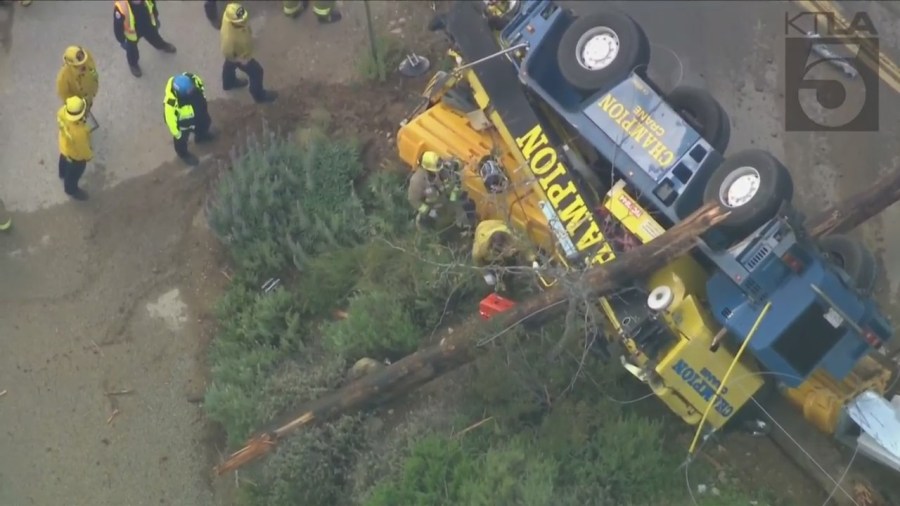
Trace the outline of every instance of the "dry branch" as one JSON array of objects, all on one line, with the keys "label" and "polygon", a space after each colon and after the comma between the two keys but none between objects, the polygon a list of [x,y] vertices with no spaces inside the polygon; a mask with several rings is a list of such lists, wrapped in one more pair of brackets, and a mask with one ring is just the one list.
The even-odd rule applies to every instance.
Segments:
[{"label": "dry branch", "polygon": [[365,376],[336,391],[308,403],[294,420],[274,430],[254,436],[244,448],[232,454],[216,471],[219,475],[238,468],[267,454],[280,440],[299,428],[310,426],[381,403],[404,394],[472,360],[479,342],[504,330],[556,314],[563,310],[571,292],[561,286],[575,284],[583,287],[583,294],[594,297],[609,294],[634,279],[645,276],[690,251],[700,235],[727,215],[723,209],[713,206],[705,206],[658,238],[618,258],[609,264],[593,267],[569,283],[560,283],[546,291],[519,303],[511,309],[485,322],[474,316],[436,345],[418,351],[381,370]]}]

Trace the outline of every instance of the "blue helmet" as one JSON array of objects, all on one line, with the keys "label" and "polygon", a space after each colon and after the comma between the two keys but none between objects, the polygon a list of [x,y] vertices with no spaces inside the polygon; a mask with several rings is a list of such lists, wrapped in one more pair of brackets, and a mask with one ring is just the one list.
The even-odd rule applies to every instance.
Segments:
[{"label": "blue helmet", "polygon": [[186,96],[190,94],[194,91],[195,87],[194,83],[192,79],[186,75],[180,74],[175,77],[172,84],[172,88],[176,95],[181,96]]}]

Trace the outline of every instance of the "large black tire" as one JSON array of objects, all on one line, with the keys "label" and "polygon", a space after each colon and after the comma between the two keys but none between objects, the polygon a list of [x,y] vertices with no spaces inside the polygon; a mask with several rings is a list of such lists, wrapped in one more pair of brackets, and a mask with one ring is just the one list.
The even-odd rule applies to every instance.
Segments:
[{"label": "large black tire", "polygon": [[[592,93],[618,83],[625,79],[634,70],[645,70],[650,58],[649,42],[645,32],[634,20],[625,14],[614,12],[600,12],[576,18],[564,33],[557,48],[557,59],[562,76],[569,84],[583,92]],[[618,53],[610,63],[602,68],[591,69],[584,64],[581,54],[587,41],[593,37],[604,34],[614,36],[613,40],[618,41]]]},{"label": "large black tire", "polygon": [[730,140],[730,120],[725,110],[709,92],[703,89],[686,86],[678,86],[668,95],[667,100],[670,106],[690,123],[710,145],[720,153],[724,153]]},{"label": "large black tire", "polygon": [[870,295],[874,289],[877,275],[877,263],[873,254],[859,241],[845,235],[832,235],[821,239],[819,243],[820,248],[828,260],[845,271],[859,291],[866,296]]},{"label": "large black tire", "polygon": [[[715,170],[707,183],[704,194],[704,202],[714,202],[728,209],[731,213],[719,224],[718,229],[726,233],[731,240],[738,240],[751,233],[776,215],[783,203],[791,200],[793,192],[793,185],[791,177],[786,168],[773,156],[767,152],[755,149],[742,151],[725,159],[719,167]],[[756,189],[745,192],[751,194],[744,200],[736,198],[740,196],[728,191],[736,181],[740,184],[741,180],[746,182],[755,180]]]}]

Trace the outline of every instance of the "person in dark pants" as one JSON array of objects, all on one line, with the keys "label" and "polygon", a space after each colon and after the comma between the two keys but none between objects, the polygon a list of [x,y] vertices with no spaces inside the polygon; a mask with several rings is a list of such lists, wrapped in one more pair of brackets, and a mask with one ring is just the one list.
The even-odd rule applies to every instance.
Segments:
[{"label": "person in dark pants", "polygon": [[160,23],[158,9],[154,0],[116,0],[114,8],[114,33],[117,40],[126,52],[126,57],[132,74],[136,77],[141,77],[142,72],[138,64],[139,58],[138,41],[144,37],[150,45],[157,49],[170,54],[176,52],[175,46],[163,39],[159,33]]},{"label": "person in dark pants", "polygon": [[166,123],[173,138],[174,149],[179,157],[189,165],[198,165],[198,158],[187,150],[190,133],[194,132],[196,142],[201,143],[213,139],[210,132],[211,120],[208,111],[207,101],[204,94],[204,85],[202,80],[199,76],[189,73],[183,73],[170,78],[166,84],[164,104],[164,114]]},{"label": "person in dark pants", "polygon": [[264,69],[253,56],[253,46],[252,35],[248,21],[248,12],[240,4],[232,3],[227,5],[223,17],[220,33],[220,41],[224,59],[222,74],[223,87],[226,91],[247,85],[246,81],[237,78],[236,73],[237,68],[243,71],[249,78],[249,91],[254,100],[260,103],[273,101],[278,96],[275,92],[265,90],[263,84]]},{"label": "person in dark pants", "polygon": [[214,28],[219,29],[221,28],[221,18],[219,15],[217,1],[215,0],[204,0],[204,9],[206,17]]},{"label": "person in dark pants", "polygon": [[93,155],[91,146],[90,129],[86,121],[87,102],[81,97],[73,96],[66,99],[65,104],[58,110],[57,117],[59,129],[58,139],[60,153],[58,169],[59,177],[63,180],[65,193],[77,200],[86,200],[88,194],[78,187],[78,183],[86,168],[86,163],[92,159]]}]

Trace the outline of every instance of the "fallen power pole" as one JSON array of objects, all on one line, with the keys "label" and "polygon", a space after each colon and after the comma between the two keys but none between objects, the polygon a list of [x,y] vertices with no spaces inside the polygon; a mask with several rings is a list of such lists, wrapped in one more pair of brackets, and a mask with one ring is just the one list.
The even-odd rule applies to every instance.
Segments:
[{"label": "fallen power pole", "polygon": [[[416,352],[381,370],[368,375],[340,389],[308,403],[293,420],[272,431],[259,434],[250,439],[243,448],[233,453],[215,470],[219,475],[235,470],[268,454],[280,441],[294,431],[361,410],[402,395],[472,360],[479,340],[500,330],[518,325],[540,316],[554,315],[565,309],[569,293],[558,285],[485,322],[473,317],[437,345]],[[724,210],[712,207],[704,207],[659,237],[610,263],[594,267],[586,272],[581,280],[587,293],[595,297],[609,294],[631,279],[645,276],[693,248],[699,235],[724,218]],[[807,220],[805,226],[810,236],[816,238],[851,230],[900,200],[900,169],[881,178],[873,185]],[[806,454],[801,452],[785,433],[773,431],[771,438],[795,462],[827,490],[836,485]],[[875,490],[864,476],[850,470],[845,477],[858,498],[860,489]],[[831,495],[837,505],[871,506],[880,504],[877,499],[871,502],[860,502],[841,491]],[[837,476],[841,470],[827,464],[829,476]]]},{"label": "fallen power pole", "polygon": [[[245,447],[230,455],[224,463],[215,469],[221,475],[258,459],[272,450],[279,441],[294,431],[361,410],[402,395],[472,360],[479,341],[505,329],[565,311],[570,292],[558,285],[519,303],[511,309],[495,316],[486,323],[475,315],[436,345],[415,352],[381,370],[367,375],[329,394],[308,403],[292,421],[272,431],[260,434],[250,439]],[[695,246],[700,235],[727,216],[727,211],[715,206],[705,206],[656,239],[606,264],[593,267],[572,282],[583,285],[586,295],[594,297],[608,295],[631,280],[645,276],[662,267],[674,259],[687,253]]]},{"label": "fallen power pole", "polygon": [[832,234],[846,233],[882,212],[895,203],[900,200],[900,170],[896,170],[891,173],[880,178],[869,187],[834,205],[806,221],[806,229],[811,237],[821,237]]}]

